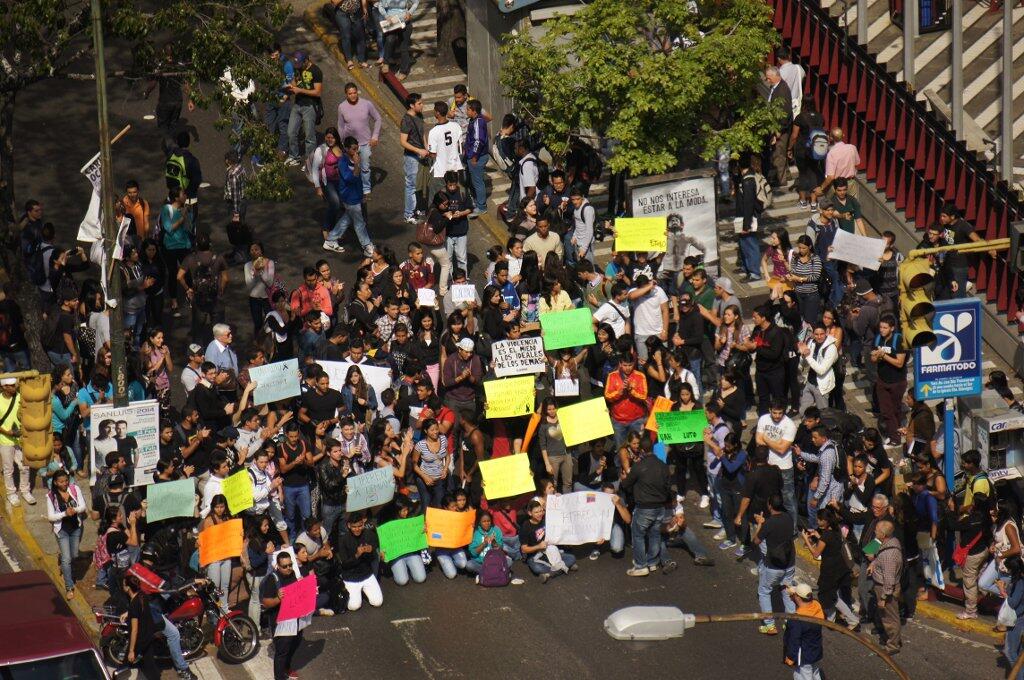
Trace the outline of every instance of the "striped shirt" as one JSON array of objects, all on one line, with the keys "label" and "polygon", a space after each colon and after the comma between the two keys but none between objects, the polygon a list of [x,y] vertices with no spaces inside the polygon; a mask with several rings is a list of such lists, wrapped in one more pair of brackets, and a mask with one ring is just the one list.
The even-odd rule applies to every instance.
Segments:
[{"label": "striped shirt", "polygon": [[818,464],[818,485],[813,497],[818,501],[818,507],[824,507],[834,500],[843,501],[843,483],[835,479],[835,473],[839,460],[838,454],[835,443],[830,440],[824,443],[817,454],[800,451],[800,457],[806,461]]},{"label": "striped shirt", "polygon": [[793,275],[803,278],[806,277],[808,281],[796,284],[795,289],[797,293],[806,294],[816,294],[818,291],[818,282],[821,276],[822,268],[822,263],[820,258],[816,255],[812,255],[809,261],[803,262],[800,257],[795,257],[791,264],[791,270]]},{"label": "striped shirt", "polygon": [[439,439],[440,445],[436,454],[428,448],[428,440],[425,438],[420,440],[416,445],[415,450],[419,455],[419,466],[426,474],[435,479],[440,478],[444,467],[445,460],[448,450],[447,436],[440,434]]}]

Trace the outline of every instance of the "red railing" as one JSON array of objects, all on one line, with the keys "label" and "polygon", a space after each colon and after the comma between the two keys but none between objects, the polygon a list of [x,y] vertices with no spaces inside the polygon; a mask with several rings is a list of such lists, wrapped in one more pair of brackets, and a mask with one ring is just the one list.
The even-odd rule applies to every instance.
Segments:
[{"label": "red railing", "polygon": [[[813,0],[768,0],[775,10],[774,25],[808,74],[803,91],[813,96],[828,126],[843,128],[849,142],[859,147],[864,175],[920,230],[936,222],[942,206],[954,203],[984,239],[1008,237],[1009,222],[1024,218],[1024,208],[1003,182],[997,182],[990,171],[919,102],[861,46],[847,37],[837,23]],[[977,270],[971,273],[979,291],[1002,312],[1014,319],[1018,310],[1015,300],[1019,278],[1008,270],[1006,257],[1002,253],[998,258],[978,257]]]}]

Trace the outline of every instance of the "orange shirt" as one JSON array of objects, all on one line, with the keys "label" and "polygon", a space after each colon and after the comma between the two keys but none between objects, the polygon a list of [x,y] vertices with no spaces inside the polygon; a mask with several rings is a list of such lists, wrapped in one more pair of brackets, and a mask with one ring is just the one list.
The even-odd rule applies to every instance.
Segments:
[{"label": "orange shirt", "polygon": [[132,203],[126,195],[121,200],[122,205],[127,213],[133,218],[139,239],[143,240],[149,237],[150,229],[150,208],[149,203],[140,197],[137,203]]},{"label": "orange shirt", "polygon": [[333,306],[328,288],[319,282],[311,289],[304,283],[292,293],[291,300],[291,308],[293,313],[303,317],[309,312],[314,310],[314,300],[319,300],[319,311],[331,316],[333,312]]},{"label": "orange shirt", "polygon": [[[620,423],[629,423],[647,416],[648,412],[647,395],[647,381],[643,374],[635,370],[626,377],[620,370],[615,370],[606,378],[605,397],[610,406],[609,412],[612,419]],[[626,390],[624,394],[619,394],[627,384],[632,387],[632,395]]]}]

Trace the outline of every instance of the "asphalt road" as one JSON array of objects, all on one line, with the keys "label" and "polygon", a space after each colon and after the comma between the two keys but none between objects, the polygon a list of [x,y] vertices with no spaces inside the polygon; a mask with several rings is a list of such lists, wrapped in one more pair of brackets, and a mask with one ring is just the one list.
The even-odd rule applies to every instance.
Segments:
[{"label": "asphalt road", "polygon": [[[685,554],[677,554],[681,567],[673,574],[634,579],[625,576],[628,560],[581,560],[579,572],[542,585],[519,564],[516,569],[527,585],[496,590],[479,588],[463,577],[452,583],[433,571],[425,584],[400,588],[386,580],[384,607],[314,621],[296,664],[303,677],[375,678],[491,678],[718,677],[789,678],[791,673],[781,662],[781,637],[760,637],[754,624],[707,624],[688,631],[684,638],[658,643],[625,643],[612,640],[603,632],[604,617],[621,607],[632,605],[674,605],[693,613],[732,613],[757,610],[756,579],[741,565],[712,548],[716,568],[693,567]],[[16,186],[19,203],[32,196],[43,201],[47,217],[57,225],[59,243],[71,244],[89,199],[89,184],[77,169],[97,151],[93,83],[71,82],[35,86],[19,97],[16,118]],[[357,255],[327,253],[320,248],[321,203],[297,169],[290,175],[296,194],[288,204],[252,204],[248,219],[287,282],[299,282],[302,266],[325,256],[345,282],[353,279]],[[115,183],[120,187],[130,177],[138,180],[155,210],[163,200],[163,158],[154,121],[146,121],[156,102],[141,100],[143,84],[111,82],[111,129],[131,123],[135,129],[114,147]],[[905,650],[896,660],[916,679],[1002,678],[991,643],[940,630],[927,622],[911,622],[904,628]],[[401,222],[401,159],[395,126],[385,119],[382,141],[373,158],[375,188],[369,209],[371,237],[403,256],[413,228]],[[214,113],[199,110],[187,115],[199,138],[192,144],[211,186],[201,191],[201,221],[211,227],[216,248],[225,251],[227,212],[221,202],[226,136],[213,129]],[[862,646],[827,632],[824,670],[831,680],[895,677],[880,660]],[[345,76],[310,31],[300,30],[295,19],[285,49],[306,49],[323,67],[328,112],[341,97]],[[240,268],[234,267],[229,288],[228,320],[238,325],[244,342],[250,333]],[[220,675],[231,680],[271,678],[265,647],[260,657],[242,666],[216,665]],[[180,361],[188,338],[188,318],[166,320],[176,358]],[[471,228],[469,252],[481,254],[494,240],[478,220]],[[0,521],[0,539],[11,547],[10,532]],[[6,559],[0,559],[0,573],[11,568]],[[710,532],[700,532],[706,545],[711,546]]]}]

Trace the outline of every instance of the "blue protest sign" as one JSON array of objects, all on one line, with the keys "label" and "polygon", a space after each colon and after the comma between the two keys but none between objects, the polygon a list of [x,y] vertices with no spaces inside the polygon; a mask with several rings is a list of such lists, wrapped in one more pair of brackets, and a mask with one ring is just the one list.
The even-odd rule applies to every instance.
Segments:
[{"label": "blue protest sign", "polygon": [[937,302],[932,325],[937,339],[933,347],[922,347],[915,350],[915,394],[918,399],[941,399],[980,394],[982,389],[982,313],[979,299],[972,297]]},{"label": "blue protest sign", "polygon": [[291,359],[269,364],[262,366],[249,368],[250,379],[257,385],[254,391],[253,398],[254,405],[260,405],[297,396],[301,393],[298,363],[298,359]]}]

